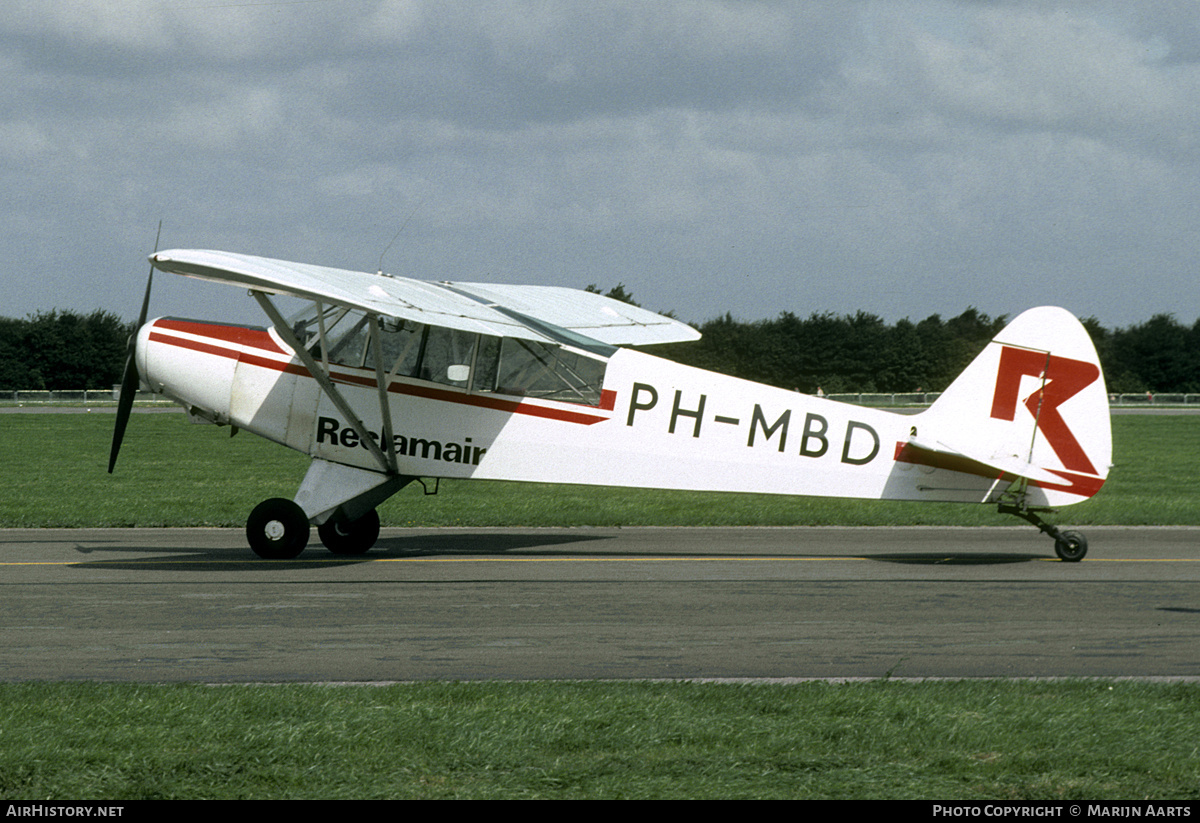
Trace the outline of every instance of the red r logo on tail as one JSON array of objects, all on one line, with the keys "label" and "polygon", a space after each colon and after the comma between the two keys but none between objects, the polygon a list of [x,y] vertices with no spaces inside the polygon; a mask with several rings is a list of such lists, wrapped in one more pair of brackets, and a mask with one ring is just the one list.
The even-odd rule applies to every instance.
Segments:
[{"label": "red r logo on tail", "polygon": [[991,414],[992,418],[1011,421],[1015,418],[1022,376],[1045,377],[1043,387],[1028,397],[1024,404],[1037,422],[1037,426],[1066,469],[1095,475],[1097,472],[1057,408],[1096,380],[1100,373],[1098,366],[1091,362],[1074,360],[1039,351],[1002,346],[1000,361]]}]

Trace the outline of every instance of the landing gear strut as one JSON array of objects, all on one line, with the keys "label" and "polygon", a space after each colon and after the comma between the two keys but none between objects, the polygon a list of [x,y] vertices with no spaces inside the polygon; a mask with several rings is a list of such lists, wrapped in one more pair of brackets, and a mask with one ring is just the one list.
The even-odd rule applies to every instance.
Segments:
[{"label": "landing gear strut", "polygon": [[1006,514],[1012,514],[1025,520],[1035,526],[1042,532],[1050,536],[1055,542],[1055,552],[1062,561],[1069,562],[1077,562],[1083,559],[1087,552],[1088,542],[1082,533],[1075,531],[1062,531],[1041,519],[1036,512],[1022,505],[999,503],[998,512]]}]

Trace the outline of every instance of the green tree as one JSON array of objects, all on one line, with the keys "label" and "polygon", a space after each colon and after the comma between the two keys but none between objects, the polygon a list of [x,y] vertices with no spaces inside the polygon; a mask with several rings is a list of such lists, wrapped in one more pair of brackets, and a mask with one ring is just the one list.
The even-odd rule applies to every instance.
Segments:
[{"label": "green tree", "polygon": [[1200,391],[1200,320],[1189,329],[1169,314],[1157,314],[1146,322],[1115,331],[1112,336],[1112,367],[1123,382],[1114,386],[1113,391],[1194,392]]},{"label": "green tree", "polygon": [[133,328],[113,313],[100,310],[84,315],[71,311],[52,310],[34,315],[24,320],[3,319],[0,323],[0,388],[8,391],[26,389],[62,390],[109,387],[121,380],[128,338]]},{"label": "green tree", "polygon": [[586,287],[584,291],[597,294],[603,294],[603,296],[621,301],[636,307],[640,307],[640,304],[633,299],[632,294],[627,291],[623,282],[605,293],[601,292],[600,287],[595,284],[591,284]]}]

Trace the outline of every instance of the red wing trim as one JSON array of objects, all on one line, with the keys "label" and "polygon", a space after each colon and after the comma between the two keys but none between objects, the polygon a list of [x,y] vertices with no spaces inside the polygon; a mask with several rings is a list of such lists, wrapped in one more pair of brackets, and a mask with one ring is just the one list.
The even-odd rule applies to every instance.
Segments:
[{"label": "red wing trim", "polygon": [[[608,417],[578,411],[541,406],[487,395],[460,393],[432,386],[394,382],[388,385],[388,392],[462,405],[585,425],[607,421]],[[155,322],[155,328],[163,328],[266,351],[272,354],[290,355],[277,345],[265,329],[212,325],[191,321],[167,319]],[[300,364],[245,352],[208,342],[177,337],[152,331],[149,340],[230,359],[266,369],[312,378],[310,371]],[[377,386],[375,378],[330,370],[330,377],[333,381],[370,388]],[[610,411],[615,408],[616,392],[605,390],[601,396],[600,409]]]}]

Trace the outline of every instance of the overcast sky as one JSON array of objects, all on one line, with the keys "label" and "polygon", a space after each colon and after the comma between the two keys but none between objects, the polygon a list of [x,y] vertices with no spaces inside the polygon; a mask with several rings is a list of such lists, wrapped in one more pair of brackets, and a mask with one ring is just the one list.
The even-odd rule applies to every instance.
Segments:
[{"label": "overcast sky", "polygon": [[[0,241],[5,269],[0,315],[14,317],[57,308],[136,315],[159,219],[163,248],[215,248],[373,272],[395,232],[404,227],[382,262],[394,274],[425,279],[626,287],[645,306],[699,322],[729,311],[742,320],[864,310],[889,320],[957,315],[970,305],[994,316],[1052,303],[1111,327],[1132,325],[1164,311],[1191,325],[1200,313],[1200,16],[1195,2],[950,2],[919,0],[800,2],[487,2],[483,0],[5,0],[0,23],[0,192]],[[257,307],[240,290],[159,274],[151,314],[258,321]]]}]

